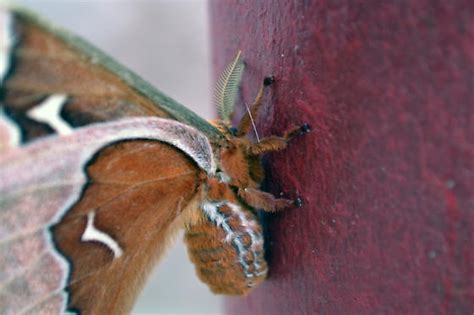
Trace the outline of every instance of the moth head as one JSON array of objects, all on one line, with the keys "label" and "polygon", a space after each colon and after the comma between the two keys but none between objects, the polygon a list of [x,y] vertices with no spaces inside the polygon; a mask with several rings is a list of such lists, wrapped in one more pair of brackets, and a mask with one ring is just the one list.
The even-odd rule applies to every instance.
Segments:
[{"label": "moth head", "polygon": [[[242,188],[249,187],[257,187],[263,178],[263,171],[261,166],[259,157],[251,153],[252,142],[247,139],[247,132],[242,130],[242,120],[237,127],[233,126],[231,122],[235,104],[244,68],[244,64],[241,57],[241,51],[238,51],[232,62],[224,70],[217,82],[214,94],[214,102],[218,112],[220,120],[211,121],[212,124],[219,129],[224,136],[224,140],[220,147],[220,152],[219,152],[221,168],[227,174],[230,179],[231,184]],[[249,110],[246,117],[251,119],[253,125],[253,119]]]}]

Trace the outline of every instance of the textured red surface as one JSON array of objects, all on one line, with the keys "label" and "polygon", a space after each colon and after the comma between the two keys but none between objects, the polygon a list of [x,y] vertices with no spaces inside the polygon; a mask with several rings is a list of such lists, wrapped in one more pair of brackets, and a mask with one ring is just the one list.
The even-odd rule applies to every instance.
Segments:
[{"label": "textured red surface", "polygon": [[306,206],[268,217],[271,277],[245,299],[227,299],[228,314],[472,314],[474,310],[474,144],[474,2],[418,0],[406,1],[218,1],[211,2],[213,50],[216,73],[242,48],[248,71],[244,77],[242,103],[251,101],[263,76],[274,74],[278,82],[267,95],[263,114],[257,122],[261,135],[280,134],[287,128],[307,122],[313,126],[313,132],[294,141],[286,152],[270,155],[267,161],[271,180],[268,185],[273,193],[285,192],[303,197]]}]

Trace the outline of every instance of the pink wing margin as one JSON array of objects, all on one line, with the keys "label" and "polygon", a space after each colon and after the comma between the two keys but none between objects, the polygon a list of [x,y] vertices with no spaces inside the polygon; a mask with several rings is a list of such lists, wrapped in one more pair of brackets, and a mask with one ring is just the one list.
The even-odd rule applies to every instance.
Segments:
[{"label": "pink wing margin", "polygon": [[172,120],[153,117],[146,118],[131,118],[113,122],[97,124],[78,129],[69,136],[52,136],[37,140],[28,145],[7,150],[0,154],[0,313],[59,313],[65,311],[68,297],[66,289],[70,268],[68,261],[56,250],[49,228],[58,222],[67,211],[80,197],[82,189],[87,180],[84,170],[87,163],[101,148],[118,141],[134,139],[153,139],[169,143],[190,156],[204,170],[210,174],[214,173],[215,166],[211,147],[206,137],[195,129]]}]

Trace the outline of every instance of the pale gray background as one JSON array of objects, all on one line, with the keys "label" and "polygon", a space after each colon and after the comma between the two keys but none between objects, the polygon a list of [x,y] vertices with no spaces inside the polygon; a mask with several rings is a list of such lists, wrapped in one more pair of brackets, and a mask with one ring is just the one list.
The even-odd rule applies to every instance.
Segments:
[{"label": "pale gray background", "polygon": [[[26,0],[17,2],[27,5],[56,23],[85,38],[140,75],[163,92],[189,107],[203,117],[208,119],[214,116],[210,98],[210,67],[207,1],[202,0],[186,1],[159,0],[139,1],[135,0],[107,1]],[[194,267],[189,261],[180,235],[177,244],[167,254],[155,271],[146,288],[142,293],[134,310],[134,314],[220,314],[220,298],[212,294],[205,285],[198,280],[194,272]]]}]

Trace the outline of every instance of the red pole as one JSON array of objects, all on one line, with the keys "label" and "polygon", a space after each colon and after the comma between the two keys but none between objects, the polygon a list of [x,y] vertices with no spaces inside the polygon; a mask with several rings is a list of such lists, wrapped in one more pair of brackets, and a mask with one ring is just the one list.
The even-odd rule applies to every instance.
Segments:
[{"label": "red pole", "polygon": [[298,194],[305,202],[305,206],[267,217],[271,277],[246,298],[227,299],[227,313],[233,314],[471,314],[474,310],[474,53],[474,1],[403,0],[399,1],[254,1],[214,0],[211,5],[214,64],[218,73],[240,48],[247,66],[242,89],[242,104],[252,100],[263,77],[272,73],[277,81],[267,95],[264,110],[257,124],[261,136],[278,135],[289,128],[308,122],[314,131],[292,142],[287,151],[270,155],[267,160],[268,190],[274,193],[284,192],[293,197]]}]

